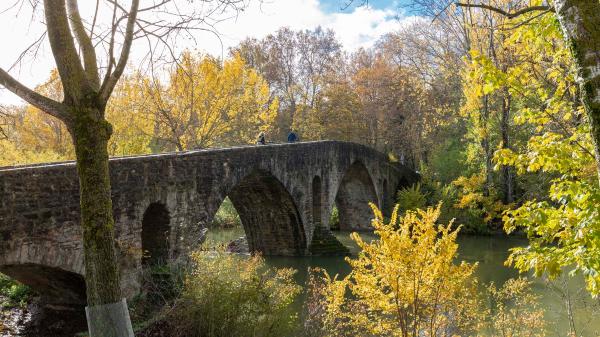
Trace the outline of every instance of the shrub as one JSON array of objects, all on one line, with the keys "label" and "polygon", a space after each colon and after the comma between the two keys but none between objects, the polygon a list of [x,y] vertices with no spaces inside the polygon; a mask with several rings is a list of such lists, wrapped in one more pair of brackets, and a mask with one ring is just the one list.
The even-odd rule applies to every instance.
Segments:
[{"label": "shrub", "polygon": [[186,278],[181,296],[168,314],[168,322],[171,328],[170,336],[203,337],[247,336],[289,336],[296,327],[297,317],[290,306],[302,289],[293,280],[294,269],[269,269],[261,256],[245,257],[218,251],[199,251],[192,254],[194,268]]},{"label": "shrub", "polygon": [[501,220],[503,211],[508,207],[502,204],[494,190],[490,189],[487,194],[484,192],[485,178],[482,174],[478,174],[468,177],[460,177],[452,183],[459,189],[459,200],[453,207],[467,211],[475,217],[479,218],[482,223],[486,224],[486,228],[501,229]]},{"label": "shrub", "polygon": [[[454,223],[462,226],[461,234],[490,234],[489,222],[498,221],[498,213],[493,214],[492,217],[486,220],[485,206],[498,206],[493,203],[494,198],[484,198],[486,205],[477,203],[478,198],[482,198],[481,191],[481,182],[472,179],[479,179],[479,177],[468,179],[464,177],[459,177],[456,181],[440,180],[438,176],[428,166],[421,165],[421,173],[420,190],[427,198],[427,205],[436,205],[442,203],[440,219],[440,223],[447,223],[454,220]],[[469,187],[465,190],[465,183]],[[475,200],[476,202],[466,202]]]},{"label": "shrub", "polygon": [[430,200],[430,204],[442,204],[441,209],[441,213],[439,221],[443,223],[454,221],[454,223],[462,226],[461,234],[489,234],[490,230],[485,222],[482,218],[480,212],[469,209],[462,209],[454,207],[459,201],[461,196],[458,188],[454,184],[444,185],[437,183],[431,194]]},{"label": "shrub", "polygon": [[340,228],[339,211],[337,207],[338,206],[334,206],[331,213],[329,222],[331,230],[332,229],[338,229]]},{"label": "shrub", "polygon": [[373,225],[379,238],[369,243],[363,241],[356,233],[351,236],[362,250],[356,259],[346,258],[353,270],[346,278],[339,280],[324,273],[321,283],[317,283],[317,290],[323,297],[322,307],[315,306],[310,294],[311,306],[307,308],[314,315],[304,327],[314,336],[314,331],[320,329],[328,336],[401,336],[405,337],[455,335],[467,334],[477,329],[481,318],[481,302],[478,295],[477,280],[473,275],[477,265],[465,263],[454,264],[458,246],[455,241],[459,229],[452,229],[452,225],[436,225],[440,212],[440,207],[425,210],[407,211],[405,216],[398,222],[397,205],[389,223],[384,223],[381,212],[373,206],[375,215]]},{"label": "shrub", "polygon": [[417,183],[412,185],[408,187],[403,188],[397,192],[397,202],[399,206],[400,211],[404,212],[410,210],[412,210],[425,207],[427,204],[427,197],[426,193],[422,192],[421,188],[421,184]]},{"label": "shrub", "polygon": [[143,327],[153,320],[155,315],[159,314],[162,308],[171,306],[181,294],[183,290],[184,280],[187,273],[187,268],[183,265],[179,263],[171,263],[167,265],[153,265],[143,269],[140,276],[141,282],[141,292],[134,297],[130,302],[130,311],[132,319],[139,327]]},{"label": "shrub", "polygon": [[510,279],[499,289],[492,283],[487,287],[492,305],[490,309],[491,313],[487,328],[488,332],[493,336],[534,337],[538,337],[545,336],[544,319],[544,312],[539,308],[538,301],[538,297],[532,294],[531,289],[531,283],[522,277],[517,279]]}]

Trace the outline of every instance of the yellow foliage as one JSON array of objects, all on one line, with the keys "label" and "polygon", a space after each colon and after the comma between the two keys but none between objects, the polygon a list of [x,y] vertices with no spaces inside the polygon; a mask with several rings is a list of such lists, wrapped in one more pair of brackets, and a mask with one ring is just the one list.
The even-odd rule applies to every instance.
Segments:
[{"label": "yellow foliage", "polygon": [[348,82],[341,81],[328,84],[317,96],[313,107],[306,105],[302,105],[297,108],[300,111],[297,113],[305,118],[295,118],[293,128],[299,132],[304,138],[314,140],[331,139],[358,142],[368,134],[367,125],[367,119],[362,112],[362,106],[358,95]]},{"label": "yellow foliage", "polygon": [[[63,122],[32,106],[28,106],[23,112],[19,111],[15,119],[13,134],[12,140],[17,151],[22,153],[20,163],[24,163],[43,162],[47,160],[59,160],[74,159],[74,151],[71,137],[66,127]],[[36,92],[58,101],[62,100],[63,91],[58,72],[55,68],[51,72],[48,80],[35,88]]]},{"label": "yellow foliage", "polygon": [[408,211],[403,218],[398,219],[398,207],[394,212],[389,223],[384,223],[382,213],[372,204],[375,216],[372,224],[379,239],[369,243],[362,240],[357,233],[352,234],[353,239],[362,250],[356,259],[348,258],[352,271],[349,276],[341,280],[326,275],[326,285],[323,290],[326,301],[325,328],[334,336],[401,336],[405,337],[430,336],[454,336],[462,333],[467,334],[475,330],[478,324],[480,302],[477,291],[477,281],[473,274],[478,264],[463,263],[455,264],[458,246],[456,240],[459,229],[452,229],[452,224],[444,225],[435,224],[440,213],[440,207],[424,210]]},{"label": "yellow foliage", "polygon": [[157,81],[152,82],[146,81],[145,88],[151,104],[149,116],[155,121],[157,138],[181,150],[242,143],[252,143],[258,131],[268,131],[277,116],[278,100],[271,100],[268,84],[256,71],[248,67],[239,55],[235,55],[221,66],[219,61],[213,58],[196,56],[190,52],[185,52],[178,66],[170,75],[169,85],[163,85]]},{"label": "yellow foliage", "polygon": [[150,104],[149,100],[144,91],[144,84],[147,80],[142,77],[138,72],[134,74],[122,77],[114,91],[108,104],[106,111],[106,117],[113,127],[113,133],[109,141],[108,150],[110,155],[114,156],[125,155],[144,154],[152,152],[150,146],[153,137],[154,125],[153,119],[147,115],[147,111],[145,107]]},{"label": "yellow foliage", "polygon": [[489,223],[496,219],[500,218],[503,211],[509,207],[498,200],[498,198],[492,191],[486,196],[483,191],[483,187],[485,183],[485,177],[481,174],[475,174],[469,177],[460,177],[453,182],[455,186],[459,187],[460,191],[459,196],[459,201],[453,206],[460,209],[469,209],[478,213],[482,213],[484,222]]},{"label": "yellow foliage", "polygon": [[0,140],[0,153],[2,154],[0,157],[0,166],[8,166],[21,165],[35,163],[51,162],[64,160],[64,158],[59,154],[47,149],[40,151],[35,151],[18,148],[16,144],[9,140]]},{"label": "yellow foliage", "polygon": [[545,336],[545,329],[544,312],[539,307],[538,298],[531,293],[531,283],[522,277],[517,279],[509,279],[499,290],[493,283],[487,287],[492,304],[491,317],[487,331],[492,335],[496,336],[519,337],[540,337]]}]

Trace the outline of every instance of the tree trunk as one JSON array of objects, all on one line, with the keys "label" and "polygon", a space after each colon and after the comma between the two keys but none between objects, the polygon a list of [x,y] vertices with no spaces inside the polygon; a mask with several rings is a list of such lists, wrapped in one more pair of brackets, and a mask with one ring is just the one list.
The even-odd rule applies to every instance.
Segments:
[{"label": "tree trunk", "polygon": [[104,113],[101,109],[93,107],[78,107],[72,109],[73,121],[69,126],[75,147],[77,168],[80,185],[80,203],[84,253],[87,302],[86,312],[90,337],[134,337],[126,302],[121,293],[118,261],[116,253],[114,234],[114,226],[107,145],[112,132],[112,127],[104,118]]},{"label": "tree trunk", "polygon": [[[508,92],[508,88],[505,88],[503,93],[502,110],[501,126],[502,146],[503,149],[510,149],[510,137],[509,133],[510,119],[511,97],[510,93]],[[507,165],[503,165],[501,170],[502,170],[503,181],[504,185],[504,200],[505,204],[511,204],[514,200],[514,176],[512,171],[512,167]]]},{"label": "tree trunk", "polygon": [[483,101],[483,107],[481,112],[480,121],[480,127],[484,129],[484,135],[482,136],[481,143],[482,149],[484,153],[485,167],[485,180],[483,188],[483,196],[490,196],[491,187],[493,179],[492,173],[493,173],[492,157],[492,153],[490,143],[488,126],[489,116],[489,96],[484,94]]},{"label": "tree trunk", "polygon": [[588,117],[591,134],[594,144],[597,172],[600,180],[600,2],[596,0],[554,0],[556,12],[564,34],[577,66],[578,79],[581,89],[581,99]]},{"label": "tree trunk", "polygon": [[95,108],[79,108],[74,112],[75,118],[71,130],[75,148],[80,185],[81,224],[83,231],[83,237],[87,294],[88,306],[100,305],[119,302],[122,298],[120,289],[119,272],[115,248],[114,231],[107,146],[112,130],[111,126],[104,118],[102,112]]}]

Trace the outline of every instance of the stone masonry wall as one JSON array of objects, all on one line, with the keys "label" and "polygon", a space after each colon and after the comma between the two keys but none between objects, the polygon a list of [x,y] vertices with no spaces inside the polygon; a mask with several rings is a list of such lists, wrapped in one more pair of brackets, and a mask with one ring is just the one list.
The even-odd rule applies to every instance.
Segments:
[{"label": "stone masonry wall", "polygon": [[[251,249],[274,255],[309,255],[315,222],[328,231],[328,218],[337,196],[339,201],[338,190],[352,190],[355,195],[361,192],[380,205],[387,204],[383,199],[393,193],[400,183],[411,183],[417,179],[416,174],[403,166],[388,161],[386,156],[364,146],[344,142],[324,141],[216,149],[110,159],[110,166],[113,203],[123,288],[126,294],[131,295],[137,291],[142,252],[141,237],[143,216],[150,203],[159,203],[165,206],[170,216],[169,258],[173,259],[186,254],[195,248],[205,225],[210,222],[225,197],[229,195],[242,218]],[[43,268],[39,278],[47,278],[54,270],[57,280],[83,274],[84,268],[79,220],[79,186],[74,162],[30,166],[0,168],[0,270],[53,293],[62,287],[58,281],[36,279],[35,265]],[[321,180],[320,220],[313,221],[313,200],[312,182],[317,175]],[[365,169],[359,174],[347,174],[349,169],[358,165]],[[26,268],[35,272],[19,273]]]}]

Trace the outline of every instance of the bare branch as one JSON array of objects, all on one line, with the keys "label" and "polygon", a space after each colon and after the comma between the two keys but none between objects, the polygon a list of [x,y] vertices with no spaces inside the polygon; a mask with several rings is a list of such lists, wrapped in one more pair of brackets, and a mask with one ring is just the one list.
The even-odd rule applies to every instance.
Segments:
[{"label": "bare branch", "polygon": [[356,2],[360,2],[355,6],[359,7],[364,6],[368,6],[369,4],[369,0],[358,0],[360,1],[352,0],[346,0],[342,6],[341,9],[343,11],[347,9],[351,6]]},{"label": "bare branch", "polygon": [[30,89],[21,83],[4,70],[0,68],[0,84],[33,106],[69,124],[71,120],[71,117],[64,105],[40,94]]},{"label": "bare branch", "polygon": [[[102,85],[100,92],[100,98],[102,102],[106,103],[123,72],[126,66],[130,51],[133,42],[134,28],[136,21],[139,5],[139,0],[133,0],[129,14],[124,40],[119,60],[115,67],[114,72],[108,76]],[[113,30],[117,29],[118,23],[117,26],[113,26]],[[112,63],[112,60],[108,61]]]},{"label": "bare branch", "polygon": [[500,8],[489,5],[484,4],[480,4],[466,3],[456,2],[456,5],[460,7],[471,8],[479,8],[489,10],[495,12],[504,16],[511,19],[531,12],[540,11],[554,11],[553,7],[545,5],[533,6],[523,8],[514,12],[508,12]]},{"label": "bare branch", "polygon": [[46,35],[46,31],[44,31],[37,39],[21,52],[17,59],[13,64],[8,70],[9,71],[10,71],[19,65],[20,65],[23,60],[29,53],[33,51],[34,54],[36,54]]},{"label": "bare branch", "polygon": [[95,50],[90,37],[86,32],[84,25],[79,12],[78,4],[78,0],[67,0],[67,7],[69,14],[69,18],[71,26],[82,52],[83,56],[84,65],[87,77],[95,91],[99,89],[99,78],[96,54]]}]

